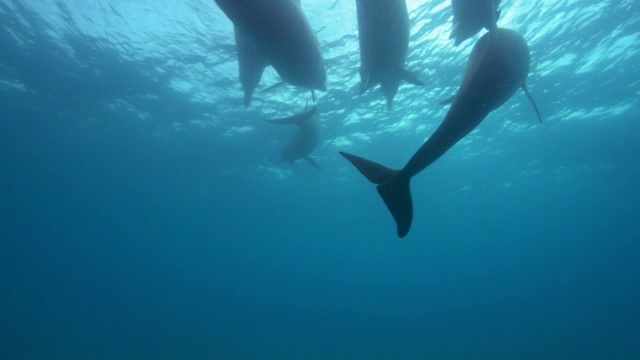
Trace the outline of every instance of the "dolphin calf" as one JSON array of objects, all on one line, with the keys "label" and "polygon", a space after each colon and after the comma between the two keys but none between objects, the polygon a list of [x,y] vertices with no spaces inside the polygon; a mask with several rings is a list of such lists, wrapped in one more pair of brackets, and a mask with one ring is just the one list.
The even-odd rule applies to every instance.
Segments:
[{"label": "dolphin calf", "polygon": [[409,185],[412,178],[434,162],[482,122],[489,113],[502,105],[520,88],[524,88],[530,65],[530,55],[528,46],[522,36],[511,30],[505,29],[496,29],[481,37],[472,50],[461,85],[444,120],[431,136],[418,150],[401,170],[395,170],[357,156],[343,152],[340,153],[348,160],[371,182],[377,185],[377,190],[395,220],[399,237],[406,237],[412,222],[413,208]]},{"label": "dolphin calf", "polygon": [[276,120],[265,120],[270,123],[280,125],[296,125],[298,129],[291,141],[284,149],[281,155],[279,163],[292,163],[299,159],[303,159],[311,165],[320,169],[316,162],[309,156],[315,149],[319,142],[319,125],[316,118],[316,106],[300,114],[285,118]]},{"label": "dolphin calf", "polygon": [[489,30],[493,30],[497,27],[496,23],[500,15],[498,8],[500,4],[500,0],[451,0],[451,4],[453,12],[453,28],[449,38],[454,40],[456,46],[479,32],[483,27]]},{"label": "dolphin calf", "polygon": [[238,56],[240,82],[244,92],[244,105],[249,106],[251,102],[252,96],[260,81],[265,68],[269,65],[269,61],[255,48],[249,39],[235,26],[234,30],[236,42],[236,48]]},{"label": "dolphin calf", "polygon": [[425,85],[405,68],[409,39],[409,21],[408,12],[405,0],[356,0],[361,63],[360,68],[360,76],[361,80],[360,93],[379,84],[386,99],[388,108],[392,108],[393,101],[402,80],[417,85]]},{"label": "dolphin calf", "polygon": [[302,10],[297,2],[292,0],[214,0],[225,14],[261,55],[267,59],[284,81],[293,85],[314,90],[326,90],[326,76],[324,60],[321,54],[318,40]]}]

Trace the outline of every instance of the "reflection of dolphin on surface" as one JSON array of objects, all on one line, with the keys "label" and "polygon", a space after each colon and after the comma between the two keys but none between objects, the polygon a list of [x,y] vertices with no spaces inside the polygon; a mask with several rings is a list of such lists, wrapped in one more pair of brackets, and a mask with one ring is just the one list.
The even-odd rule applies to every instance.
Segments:
[{"label": "reflection of dolphin on surface", "polygon": [[453,29],[449,38],[454,40],[456,46],[479,32],[483,27],[489,30],[493,30],[497,27],[496,23],[500,15],[498,8],[500,4],[500,0],[451,0],[451,5],[453,13]]},{"label": "reflection of dolphin on surface", "polygon": [[340,153],[348,160],[371,182],[378,185],[377,190],[396,222],[398,236],[403,237],[407,235],[411,225],[413,214],[413,209],[410,191],[410,180],[444,154],[454,145],[480,124],[489,113],[502,105],[520,88],[524,88],[530,65],[530,54],[527,44],[521,36],[512,30],[504,29],[496,29],[481,37],[474,47],[469,59],[462,83],[445,118],[442,123],[431,136],[418,150],[401,170],[394,170],[368,160],[344,152]]},{"label": "reflection of dolphin on surface", "polygon": [[316,118],[316,106],[300,114],[285,118],[276,120],[265,120],[270,123],[281,125],[296,125],[298,128],[293,138],[283,151],[280,158],[280,163],[292,163],[299,159],[303,159],[316,168],[320,169],[316,162],[309,156],[315,149],[319,142],[319,125]]},{"label": "reflection of dolphin on surface", "polygon": [[311,89],[326,90],[326,75],[323,58],[320,52],[319,42],[308,21],[297,2],[289,0],[214,0],[235,26],[237,31],[241,32],[260,54],[267,59],[284,81],[293,85]]},{"label": "reflection of dolphin on surface", "polygon": [[252,96],[260,81],[265,68],[269,65],[269,61],[259,52],[245,35],[236,27],[234,27],[235,37],[239,68],[239,77],[244,93],[244,105],[249,106],[251,102]]},{"label": "reflection of dolphin on surface", "polygon": [[395,96],[402,80],[417,85],[425,85],[405,68],[409,39],[409,18],[405,0],[356,0],[361,63],[360,70],[361,83],[360,88],[360,94],[379,83],[383,93],[387,100],[387,107],[391,108]]}]

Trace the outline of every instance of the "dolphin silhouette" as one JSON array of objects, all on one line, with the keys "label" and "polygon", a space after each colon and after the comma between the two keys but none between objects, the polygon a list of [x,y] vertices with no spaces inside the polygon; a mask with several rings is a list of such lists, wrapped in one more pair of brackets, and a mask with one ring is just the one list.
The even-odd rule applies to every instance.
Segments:
[{"label": "dolphin silhouette", "polygon": [[298,129],[291,141],[284,149],[280,158],[280,163],[292,163],[299,159],[303,159],[308,163],[318,169],[320,168],[315,161],[309,156],[315,149],[319,142],[319,125],[316,118],[316,106],[300,114],[285,118],[276,120],[265,120],[271,124],[284,125],[296,125]]},{"label": "dolphin silhouette", "polygon": [[386,99],[388,108],[392,108],[393,101],[402,80],[417,85],[424,86],[423,82],[419,80],[405,68],[409,39],[409,21],[408,12],[405,0],[356,0],[359,36],[360,54],[361,59],[360,72],[361,83],[360,88],[360,94],[379,83]]},{"label": "dolphin silhouette", "polygon": [[524,88],[530,65],[530,55],[528,46],[522,36],[511,30],[505,29],[496,29],[481,37],[472,50],[462,83],[444,120],[432,135],[418,150],[401,170],[395,170],[348,153],[339,152],[349,161],[371,182],[377,185],[377,190],[396,222],[398,237],[404,237],[408,233],[412,222],[413,208],[410,190],[410,180],[419,173],[438,159],[476,127],[489,113],[502,105],[520,88]]},{"label": "dolphin silhouette", "polygon": [[260,81],[265,68],[269,65],[269,61],[261,54],[238,28],[234,26],[234,30],[236,42],[236,48],[238,56],[239,70],[239,77],[244,93],[244,105],[249,106],[252,100],[252,96]]},{"label": "dolphin silhouette", "polygon": [[449,38],[454,40],[456,46],[479,32],[483,27],[489,30],[494,30],[497,26],[496,24],[501,12],[498,8],[500,4],[500,0],[451,0],[451,4],[453,12],[453,28]]},{"label": "dolphin silhouette", "polygon": [[225,14],[261,55],[267,59],[284,81],[296,86],[307,88],[313,90],[326,90],[326,75],[324,61],[320,51],[319,42],[308,21],[297,2],[292,0],[214,0]]}]

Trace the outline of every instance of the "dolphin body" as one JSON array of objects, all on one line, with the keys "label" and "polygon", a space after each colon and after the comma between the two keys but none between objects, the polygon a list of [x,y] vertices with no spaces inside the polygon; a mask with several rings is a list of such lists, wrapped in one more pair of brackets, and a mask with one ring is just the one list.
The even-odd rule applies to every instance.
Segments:
[{"label": "dolphin body", "polygon": [[291,141],[284,149],[280,158],[280,163],[292,163],[299,159],[303,159],[316,168],[320,169],[316,162],[309,156],[315,149],[319,143],[319,125],[316,118],[316,107],[314,106],[309,110],[297,115],[286,118],[275,120],[265,120],[270,123],[280,125],[296,125],[298,129]]},{"label": "dolphin body", "polygon": [[269,61],[258,51],[247,37],[235,26],[234,30],[236,42],[236,48],[238,56],[239,70],[239,77],[244,93],[244,105],[249,106],[252,100],[252,96],[260,81],[265,68],[269,65]]},{"label": "dolphin body", "polygon": [[530,65],[530,56],[529,49],[524,39],[514,31],[506,29],[495,29],[481,37],[474,47],[469,59],[462,83],[445,118],[442,123],[431,136],[418,150],[401,170],[394,170],[368,160],[344,152],[340,153],[348,160],[371,182],[377,185],[378,192],[396,221],[398,237],[403,237],[407,235],[411,225],[413,214],[413,208],[409,185],[412,178],[434,162],[482,122],[489,113],[502,105],[520,88],[524,88]]},{"label": "dolphin body", "polygon": [[489,30],[494,30],[497,26],[496,24],[501,12],[498,8],[501,0],[451,0],[451,4],[453,12],[453,29],[449,38],[454,40],[456,46],[479,32],[483,27]]},{"label": "dolphin body", "polygon": [[253,46],[275,69],[284,81],[296,86],[325,91],[326,73],[323,58],[321,54],[318,40],[302,10],[297,2],[292,0],[214,0],[225,14],[233,23],[235,27]]},{"label": "dolphin body", "polygon": [[402,80],[417,85],[424,86],[423,82],[419,80],[405,68],[409,39],[409,21],[408,12],[405,0],[356,0],[361,63],[360,70],[361,83],[360,88],[360,94],[380,83],[383,94],[386,98],[388,109],[392,108],[393,101]]}]

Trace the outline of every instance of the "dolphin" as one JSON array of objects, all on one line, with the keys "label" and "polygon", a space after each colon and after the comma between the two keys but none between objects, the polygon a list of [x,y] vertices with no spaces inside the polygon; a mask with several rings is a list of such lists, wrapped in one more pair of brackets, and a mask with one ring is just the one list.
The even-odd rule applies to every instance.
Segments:
[{"label": "dolphin", "polygon": [[303,159],[315,168],[320,169],[316,162],[309,156],[315,149],[319,143],[319,125],[316,118],[316,106],[300,114],[285,118],[276,120],[265,120],[271,124],[284,125],[297,125],[297,131],[291,141],[284,149],[280,158],[280,163],[292,163],[299,159]]},{"label": "dolphin", "polygon": [[453,12],[453,28],[451,33],[449,39],[453,39],[456,46],[479,32],[483,27],[489,30],[493,30],[498,26],[496,24],[501,12],[498,8],[500,4],[500,0],[451,0],[451,4]]},{"label": "dolphin", "polygon": [[351,154],[339,152],[350,162],[371,182],[377,185],[377,190],[396,222],[398,236],[402,238],[408,234],[412,222],[413,208],[410,190],[410,180],[419,173],[438,159],[476,127],[489,113],[502,105],[520,88],[524,88],[530,65],[530,56],[529,49],[524,39],[514,31],[506,29],[496,29],[482,36],[473,48],[461,85],[446,116],[441,124],[430,137],[417,151],[401,170],[395,170]]},{"label": "dolphin", "polygon": [[326,90],[326,71],[318,40],[302,10],[297,2],[292,0],[214,0],[225,14],[261,55],[265,57],[286,83],[313,90]]},{"label": "dolphin", "polygon": [[388,108],[392,108],[393,101],[402,80],[417,85],[424,86],[423,82],[419,80],[405,68],[406,59],[409,41],[409,21],[408,12],[405,0],[356,0],[361,64],[360,69],[360,94],[379,83],[386,99]]},{"label": "dolphin", "polygon": [[251,102],[252,96],[260,81],[265,68],[269,65],[269,61],[261,54],[238,28],[234,26],[234,30],[236,42],[236,48],[238,56],[239,70],[239,77],[244,93],[244,105],[249,106]]}]

